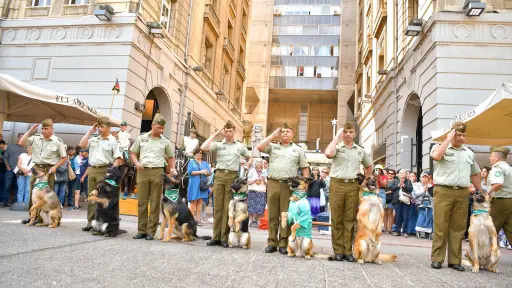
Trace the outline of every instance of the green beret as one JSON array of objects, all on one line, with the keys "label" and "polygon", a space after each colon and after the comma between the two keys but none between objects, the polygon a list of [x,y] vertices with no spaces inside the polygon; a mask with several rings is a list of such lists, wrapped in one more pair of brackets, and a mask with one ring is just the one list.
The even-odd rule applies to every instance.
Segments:
[{"label": "green beret", "polygon": [[120,125],[121,126],[127,126],[127,121],[125,121],[123,120]]},{"label": "green beret", "polygon": [[157,113],[154,118],[152,124],[157,124],[163,126],[165,126],[166,122],[166,121],[162,115],[158,113]]},{"label": "green beret", "polygon": [[286,121],[282,126],[281,128],[284,129],[289,129],[293,130],[293,129]]},{"label": "green beret", "polygon": [[343,127],[346,131],[347,130],[355,129],[355,127],[353,123],[354,122],[348,121],[343,125]]},{"label": "green beret", "polygon": [[500,146],[495,146],[490,148],[490,152],[500,152],[506,155],[508,155],[510,153],[510,149],[506,147]]},{"label": "green beret", "polygon": [[97,119],[97,121],[98,125],[103,126],[101,125],[111,126],[110,119],[107,117],[101,117]]},{"label": "green beret", "polygon": [[197,129],[193,128],[192,127],[189,131],[189,133],[197,133]]},{"label": "green beret", "polygon": [[42,127],[53,127],[53,121],[50,119],[46,119],[42,121]]},{"label": "green beret", "polygon": [[456,131],[462,133],[466,133],[466,124],[462,122],[455,122],[452,126],[451,128]]}]

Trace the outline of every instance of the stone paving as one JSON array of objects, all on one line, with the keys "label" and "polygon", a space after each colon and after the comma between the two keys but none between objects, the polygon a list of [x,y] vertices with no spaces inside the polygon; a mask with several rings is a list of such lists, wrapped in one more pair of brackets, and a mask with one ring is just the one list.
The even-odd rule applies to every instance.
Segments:
[{"label": "stone paving", "polygon": [[[250,250],[207,247],[204,240],[190,243],[163,243],[159,241],[133,240],[132,236],[136,233],[136,217],[122,216],[121,227],[129,232],[114,239],[93,236],[89,233],[82,232],[80,228],[85,225],[86,209],[80,211],[64,212],[62,226],[56,229],[41,227],[26,227],[18,222],[26,216],[26,212],[15,212],[3,207],[0,211],[0,287],[413,287],[512,287],[512,251],[501,248],[500,275],[483,271],[478,274],[468,272],[457,272],[447,268],[436,270],[430,268],[430,241],[411,238],[383,236],[383,253],[398,253],[398,262],[380,265],[334,262],[316,258],[309,261],[303,259],[291,258],[275,253],[270,255],[265,253],[267,232],[252,227],[252,246]],[[329,236],[314,232],[315,251],[321,253],[332,253]],[[206,224],[199,228],[199,235],[211,235],[212,224]]]}]

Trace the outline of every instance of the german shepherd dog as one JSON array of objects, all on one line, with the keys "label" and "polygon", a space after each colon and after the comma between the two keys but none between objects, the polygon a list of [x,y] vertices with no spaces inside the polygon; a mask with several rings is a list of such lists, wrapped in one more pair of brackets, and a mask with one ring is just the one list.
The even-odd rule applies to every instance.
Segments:
[{"label": "german shepherd dog", "polygon": [[[160,235],[156,238],[164,242],[168,242],[172,239],[180,239],[184,242],[192,241],[196,239],[211,240],[211,236],[197,236],[197,223],[189,209],[185,199],[179,195],[179,185],[181,181],[178,176],[170,178],[167,174],[163,173],[162,176],[164,183],[164,194],[161,203],[161,210],[164,217],[160,227]],[[166,224],[168,225],[168,229],[164,239],[164,237]]]},{"label": "german shepherd dog", "polygon": [[469,259],[469,263],[464,263],[470,265],[472,272],[477,273],[481,269],[496,273],[501,273],[496,267],[500,258],[500,253],[497,242],[497,233],[491,217],[489,213],[491,207],[489,193],[477,191],[473,196],[473,204],[474,212],[470,219],[470,224],[468,232],[469,247],[466,251],[465,256]]},{"label": "german shepherd dog", "polygon": [[[313,244],[311,236],[312,226],[312,220],[309,202],[306,197],[309,183],[312,179],[299,176],[288,178],[288,183],[292,191],[294,191],[290,198],[290,202],[288,212],[281,212],[281,226],[284,228],[291,224],[291,234],[288,239],[287,253],[289,257],[300,257],[304,256],[308,261],[313,255]],[[300,237],[296,237],[298,233]]]},{"label": "german shepherd dog", "polygon": [[358,178],[360,186],[360,198],[357,216],[357,226],[356,235],[353,248],[353,253],[355,258],[359,263],[370,262],[378,264],[382,264],[382,262],[392,262],[396,261],[397,257],[396,255],[386,255],[380,253],[381,246],[380,239],[384,213],[381,200],[377,194],[377,180],[373,175],[365,178],[362,174],[358,174]]},{"label": "german shepherd dog", "polygon": [[30,217],[30,222],[24,225],[29,226],[33,225],[40,214],[43,221],[42,223],[37,223],[36,226],[47,226],[50,228],[55,228],[60,225],[60,223],[62,216],[62,211],[61,204],[55,192],[51,190],[48,184],[48,174],[41,170],[33,167],[32,172],[37,178],[32,191],[32,196],[31,196],[33,205],[30,209],[29,213]]},{"label": "german shepherd dog", "polygon": [[95,218],[91,223],[93,230],[92,235],[102,235],[106,237],[116,237],[119,233],[119,181],[121,180],[122,172],[122,167],[118,166],[109,166],[107,169],[104,179],[98,183],[96,190],[89,193],[88,201],[91,203],[97,203],[95,213]]},{"label": "german shepherd dog", "polygon": [[249,228],[248,208],[247,199],[247,193],[248,189],[247,182],[247,178],[239,178],[234,180],[231,186],[233,194],[233,199],[230,199],[228,211],[228,226],[233,230],[229,233],[228,242],[229,247],[241,247],[244,249],[249,249],[251,241],[250,237]]}]

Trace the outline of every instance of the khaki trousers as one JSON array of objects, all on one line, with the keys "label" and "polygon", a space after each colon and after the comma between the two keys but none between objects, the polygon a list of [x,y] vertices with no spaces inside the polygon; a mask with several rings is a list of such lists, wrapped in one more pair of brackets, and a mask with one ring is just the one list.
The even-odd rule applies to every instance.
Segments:
[{"label": "khaki trousers", "polygon": [[226,172],[223,170],[216,170],[214,178],[214,219],[213,236],[213,240],[218,240],[228,242],[229,229],[228,222],[228,215],[229,203],[232,199],[232,194],[231,185],[233,181],[238,177],[237,172]]},{"label": "khaki trousers", "polygon": [[329,191],[330,191],[331,226],[331,240],[334,253],[337,254],[352,255],[352,245],[354,238],[354,228],[355,228],[357,208],[359,200],[359,186],[357,182],[345,183],[343,179],[335,178],[331,178]]},{"label": "khaki trousers", "polygon": [[[107,166],[102,167],[100,168],[96,168],[91,166],[87,169],[89,169],[88,176],[88,181],[87,185],[88,189],[88,193],[90,193],[98,188],[97,187],[97,186],[99,182],[104,180],[104,178],[107,168]],[[87,215],[88,225],[92,224],[91,223],[95,218],[96,203],[89,203],[88,201],[88,206]],[[75,180],[80,182],[80,179]]]},{"label": "khaki trousers", "polygon": [[[34,187],[35,182],[37,179],[33,172],[30,179],[29,204],[29,211],[32,206],[33,205],[32,200],[32,191]],[[56,174],[49,174],[48,177],[48,185],[52,191],[54,191],[55,175]],[[48,173],[49,169],[53,166],[44,164],[40,165],[36,164],[33,166],[38,166],[35,168],[40,169],[46,173]],[[42,220],[39,215],[37,219],[42,221]],[[29,212],[29,216],[30,216],[30,212]]]},{"label": "khaki trousers", "polygon": [[[280,224],[281,212],[287,212],[288,210],[290,199],[292,192],[288,183],[287,180],[279,180],[269,179],[267,186],[267,200],[268,218],[269,236],[267,241],[268,245],[274,247],[278,246],[283,248],[287,247],[288,238],[291,233],[290,227],[283,229]],[[279,239],[278,236],[278,231],[279,233]]]},{"label": "khaki trousers", "polygon": [[[155,235],[159,222],[160,204],[163,193],[163,182],[162,173],[164,172],[163,168],[148,168],[146,167],[142,170],[137,171],[138,204],[138,233],[140,234]],[[148,203],[151,204],[150,209],[149,220],[148,217]]]},{"label": "khaki trousers", "polygon": [[466,228],[468,212],[469,200],[468,196],[469,192],[468,188],[455,189],[448,187],[435,185],[434,188],[434,233],[431,256],[431,261],[443,263],[445,259],[446,251],[446,247],[448,244],[448,264],[461,265],[462,246],[462,242]]},{"label": "khaki trousers", "polygon": [[512,198],[493,198],[491,202],[491,209],[490,214],[493,220],[494,225],[498,234],[502,228],[503,229],[507,238],[510,244],[512,241]]}]

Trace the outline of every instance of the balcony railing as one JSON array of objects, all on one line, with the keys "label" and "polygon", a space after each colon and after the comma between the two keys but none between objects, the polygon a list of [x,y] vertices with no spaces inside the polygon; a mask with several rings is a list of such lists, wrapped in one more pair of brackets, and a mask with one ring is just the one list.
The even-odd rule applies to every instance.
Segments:
[{"label": "balcony railing", "polygon": [[247,40],[247,29],[246,25],[247,25],[246,23],[242,22],[242,35],[245,41]]},{"label": "balcony railing", "polygon": [[365,64],[370,57],[371,59],[373,47],[373,39],[371,35],[368,35],[364,46],[363,55],[363,61]]},{"label": "balcony railing", "polygon": [[245,68],[242,62],[240,61],[238,61],[237,66],[237,72],[241,75],[244,80],[246,79],[245,72],[246,74]]},{"label": "balcony railing", "polygon": [[229,37],[225,37],[224,48],[224,49],[227,53],[227,54],[231,59],[231,61],[234,61],[234,57],[235,49]]},{"label": "balcony railing", "polygon": [[277,76],[270,76],[270,88],[287,89],[296,89],[319,90],[336,90],[338,85],[338,77],[323,78],[309,77],[299,77]]},{"label": "balcony railing", "polygon": [[205,10],[204,17],[206,21],[210,23],[210,27],[211,25],[214,29],[217,35],[219,35],[220,27],[220,21],[218,17],[212,4],[205,4]]}]

